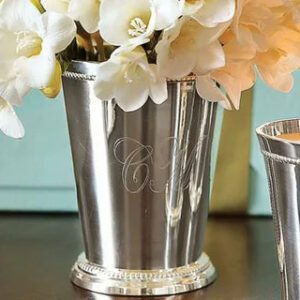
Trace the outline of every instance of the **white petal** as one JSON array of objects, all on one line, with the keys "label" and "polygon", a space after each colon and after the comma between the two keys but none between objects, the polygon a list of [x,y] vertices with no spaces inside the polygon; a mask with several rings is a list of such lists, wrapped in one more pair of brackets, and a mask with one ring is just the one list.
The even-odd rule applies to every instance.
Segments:
[{"label": "white petal", "polygon": [[23,137],[25,133],[24,128],[21,122],[15,112],[13,108],[9,103],[4,100],[0,98],[0,130],[5,134],[13,138],[21,138]]},{"label": "white petal", "polygon": [[28,58],[22,57],[17,60],[15,66],[19,80],[23,81],[26,85],[32,88],[41,89],[46,88],[49,84],[53,75],[54,71],[55,71],[56,59],[54,55],[45,53],[42,53],[39,55]]},{"label": "white petal", "polygon": [[227,101],[226,97],[217,86],[215,81],[211,79],[209,75],[205,75],[207,76],[198,76],[196,81],[196,85],[197,91],[200,97],[206,100],[211,101],[217,102],[218,101]]},{"label": "white petal", "polygon": [[20,105],[22,101],[22,99],[28,92],[30,88],[29,88],[23,80],[19,80],[16,73],[14,69],[14,61],[6,63],[7,62],[0,62],[0,97],[1,97],[7,101],[14,105]]},{"label": "white petal", "polygon": [[122,66],[120,62],[121,61],[116,61],[116,62],[111,59],[110,60],[99,64],[98,68],[97,69],[96,79],[96,83],[99,81],[110,81],[114,80],[117,75],[117,73],[121,70]]},{"label": "white petal", "polygon": [[1,61],[0,59],[0,81],[6,81],[11,80],[14,76],[15,72],[13,72],[14,60]]},{"label": "white petal", "polygon": [[181,7],[179,1],[175,0],[154,0],[155,9],[156,11],[156,15],[155,30],[162,30],[174,24],[181,14]]},{"label": "white petal", "polygon": [[[163,51],[158,51],[157,62],[160,72],[165,76],[171,79],[178,79],[186,76],[190,74],[194,68],[196,61],[196,53],[193,51],[186,51],[182,48],[183,49],[176,49],[173,53],[173,49],[170,49],[171,53]],[[173,57],[172,54],[176,51],[176,53]],[[163,47],[163,44],[159,45]]]},{"label": "white petal", "polygon": [[29,1],[13,0],[3,1],[0,13],[0,27],[9,31],[14,32],[18,32],[26,30],[36,32],[37,28],[41,25],[41,15],[37,8]]},{"label": "white petal", "polygon": [[208,46],[204,47],[199,50],[199,54],[197,60],[197,64],[194,71],[197,75],[204,75],[218,68],[222,68],[225,64],[225,55],[222,47],[219,41],[216,41]]},{"label": "white petal", "polygon": [[22,98],[28,93],[29,89],[23,82],[16,79],[12,79],[4,82],[0,82],[0,98],[4,99],[10,103],[10,104],[19,105],[22,103]]},{"label": "white petal", "polygon": [[194,17],[198,22],[204,26],[211,27],[213,27],[221,23],[226,22],[232,19],[234,15],[235,11],[235,0],[208,0],[210,1],[205,1],[205,3],[202,8],[198,10],[198,11],[194,16]]},{"label": "white petal", "polygon": [[[14,60],[17,56],[16,51],[17,44],[16,39],[16,35],[12,32],[6,31],[2,31],[0,28],[0,46],[1,44],[0,51],[0,62],[2,61],[6,63],[10,60]],[[2,71],[0,68],[0,72]]]},{"label": "white petal", "polygon": [[222,23],[213,27],[207,27],[199,26],[196,32],[195,33],[196,38],[197,36],[196,42],[199,47],[203,47],[204,45],[208,45],[217,40],[226,30],[230,24],[230,22],[225,22],[227,23]]},{"label": "white petal", "polygon": [[165,76],[169,78],[176,79],[189,75],[195,67],[197,50],[195,43],[190,39],[189,35],[181,32],[181,30],[185,24],[185,20],[180,20],[176,25],[164,31],[162,39],[158,43],[156,47],[157,57],[157,63],[159,68],[159,72]]},{"label": "white petal", "polygon": [[21,100],[17,91],[14,85],[14,81],[13,80],[9,80],[11,81],[0,82],[0,99],[4,99],[12,104],[16,104],[21,102]]},{"label": "white petal", "polygon": [[157,104],[161,104],[162,103],[168,99],[168,95],[167,82],[166,78],[161,77],[158,73],[157,66],[155,65],[150,65],[150,66],[152,70],[155,75],[155,79],[150,85],[150,97],[153,101],[153,102]]},{"label": "white petal", "polygon": [[100,81],[95,84],[94,87],[94,92],[97,98],[103,101],[108,101],[113,99],[114,97],[115,87],[114,82],[106,81]]},{"label": "white petal", "polygon": [[69,1],[61,0],[41,0],[41,3],[43,6],[47,11],[51,11],[59,13],[68,13]]},{"label": "white petal", "polygon": [[43,48],[51,49],[52,53],[58,53],[64,50],[72,41],[75,37],[76,33],[76,26],[73,20],[67,16],[53,12],[47,12],[42,15],[43,26],[44,24],[43,33]]},{"label": "white petal", "polygon": [[21,80],[19,79],[21,78],[16,77],[14,83],[15,88],[17,91],[19,97],[19,101],[13,102],[10,103],[14,105],[18,105],[22,104],[23,100],[23,97],[25,97],[31,89],[26,83],[25,81]]},{"label": "white petal", "polygon": [[118,77],[118,73],[120,72],[122,67],[121,64],[115,63],[110,60],[111,61],[104,62],[100,64],[99,65],[97,72],[96,80],[94,84],[94,92],[97,97],[98,98],[104,101],[106,101],[110,100],[114,98],[115,82]]},{"label": "white petal", "polygon": [[75,20],[79,21],[83,27],[87,32],[92,33],[96,32],[98,30],[98,26],[100,14],[100,1],[94,0],[73,0],[70,2],[69,9],[69,15]]},{"label": "white petal", "polygon": [[129,112],[137,110],[143,106],[146,102],[149,96],[149,84],[147,76],[142,72],[137,72],[131,76],[131,83],[125,80],[119,81],[116,87],[115,94],[115,100],[120,107],[126,112]]}]

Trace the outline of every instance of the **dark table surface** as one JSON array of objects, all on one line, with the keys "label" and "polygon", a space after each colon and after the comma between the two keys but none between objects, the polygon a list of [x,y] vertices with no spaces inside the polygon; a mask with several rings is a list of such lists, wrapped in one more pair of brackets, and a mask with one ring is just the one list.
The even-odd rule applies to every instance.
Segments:
[{"label": "dark table surface", "polygon": [[[70,270],[78,255],[82,250],[80,227],[77,215],[15,215],[1,214],[0,219],[0,300],[124,300],[130,298],[120,297],[115,297],[93,294],[75,287],[69,282],[69,276]],[[280,299],[280,285],[275,250],[272,223],[270,219],[238,218],[210,218],[208,226],[205,250],[210,256],[218,271],[218,279],[214,284],[202,290],[192,293],[177,296],[153,298],[159,300],[275,300]],[[138,297],[133,299],[142,299]]]}]

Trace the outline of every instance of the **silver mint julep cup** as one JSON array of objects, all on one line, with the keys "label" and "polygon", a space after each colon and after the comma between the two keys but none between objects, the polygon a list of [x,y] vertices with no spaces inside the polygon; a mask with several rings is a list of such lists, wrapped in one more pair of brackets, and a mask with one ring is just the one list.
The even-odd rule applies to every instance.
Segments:
[{"label": "silver mint julep cup", "polygon": [[300,133],[300,120],[293,119],[279,121],[266,124],[258,128],[257,132],[262,152],[265,158],[265,162],[268,176],[269,185],[276,239],[279,265],[281,274],[282,290],[282,299],[287,300],[300,300],[300,216],[299,212],[300,198],[300,142],[289,141],[276,137],[281,134]]},{"label": "silver mint julep cup", "polygon": [[195,80],[191,77],[168,83],[169,99],[161,105],[156,105],[150,100],[140,109],[130,113],[122,111],[113,101],[103,102],[93,96],[93,85],[96,63],[73,62],[63,77],[63,83],[79,205],[79,209],[84,238],[85,254],[81,255],[75,264],[71,274],[73,283],[83,288],[96,292],[118,295],[164,295],[181,293],[201,288],[211,283],[215,278],[215,270],[208,257],[203,251],[204,234],[208,215],[211,148],[215,118],[216,105],[200,99],[195,90]]}]

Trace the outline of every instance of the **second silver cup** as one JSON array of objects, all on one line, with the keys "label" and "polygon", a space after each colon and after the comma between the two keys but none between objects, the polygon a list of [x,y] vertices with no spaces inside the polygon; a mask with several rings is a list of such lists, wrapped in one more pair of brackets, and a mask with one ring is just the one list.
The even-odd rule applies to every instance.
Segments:
[{"label": "second silver cup", "polygon": [[276,236],[277,250],[281,275],[282,289],[282,299],[287,300],[300,300],[300,214],[299,210],[300,202],[300,138],[297,142],[297,135],[300,135],[300,120],[294,119],[292,120],[284,120],[266,124],[258,128],[257,132],[262,152],[264,156],[268,177],[274,224]]}]

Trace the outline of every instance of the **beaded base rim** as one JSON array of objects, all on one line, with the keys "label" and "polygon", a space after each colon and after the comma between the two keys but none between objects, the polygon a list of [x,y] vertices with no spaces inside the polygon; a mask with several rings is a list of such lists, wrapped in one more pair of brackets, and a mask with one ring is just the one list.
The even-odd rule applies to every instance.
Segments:
[{"label": "beaded base rim", "polygon": [[105,269],[95,264],[88,262],[85,258],[84,254],[80,255],[72,270],[71,279],[74,284],[82,288],[98,293],[114,295],[139,296],[157,296],[178,294],[196,290],[205,287],[214,281],[216,277],[216,271],[209,258],[204,252],[200,259],[194,263],[178,268],[162,270],[141,270]]}]

